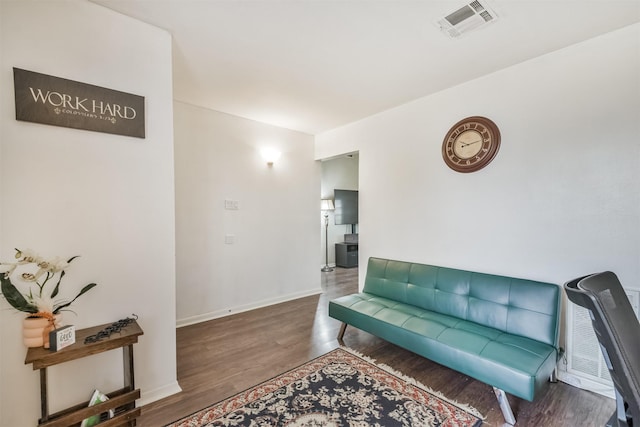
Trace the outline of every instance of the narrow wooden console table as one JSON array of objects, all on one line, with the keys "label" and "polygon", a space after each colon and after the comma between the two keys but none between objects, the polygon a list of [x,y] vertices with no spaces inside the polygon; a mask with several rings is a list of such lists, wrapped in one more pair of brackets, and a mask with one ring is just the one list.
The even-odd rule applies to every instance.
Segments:
[{"label": "narrow wooden console table", "polygon": [[[41,409],[41,416],[38,427],[58,427],[79,425],[83,419],[115,409],[114,417],[100,423],[100,427],[111,427],[125,425],[135,426],[137,418],[140,414],[140,408],[136,408],[135,402],[140,396],[140,390],[135,388],[134,375],[133,344],[138,343],[138,337],[144,333],[136,321],[124,327],[120,332],[114,332],[110,336],[93,343],[84,343],[85,338],[96,334],[112,323],[110,323],[76,331],[76,343],[54,353],[41,347],[28,349],[24,364],[33,364],[33,370],[40,369]],[[47,367],[89,356],[118,348],[123,348],[124,388],[107,394],[109,401],[88,407],[88,401],[53,414],[49,414],[48,401]]]}]

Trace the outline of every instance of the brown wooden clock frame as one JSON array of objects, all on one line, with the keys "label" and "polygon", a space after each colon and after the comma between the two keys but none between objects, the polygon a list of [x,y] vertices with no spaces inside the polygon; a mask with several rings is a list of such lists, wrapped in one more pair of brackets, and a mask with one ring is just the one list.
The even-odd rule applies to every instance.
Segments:
[{"label": "brown wooden clock frame", "polygon": [[448,167],[457,172],[466,173],[478,171],[488,165],[495,157],[500,148],[501,138],[499,129],[493,121],[485,117],[477,116],[471,116],[463,119],[453,125],[446,135],[442,144],[442,154],[444,162]]}]

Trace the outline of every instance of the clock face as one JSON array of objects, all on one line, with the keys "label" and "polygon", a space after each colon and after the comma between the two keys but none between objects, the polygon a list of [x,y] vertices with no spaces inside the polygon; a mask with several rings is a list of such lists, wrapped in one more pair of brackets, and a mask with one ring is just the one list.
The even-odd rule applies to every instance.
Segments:
[{"label": "clock face", "polygon": [[462,120],[454,125],[449,131],[445,137],[442,147],[442,153],[445,163],[452,169],[459,172],[473,172],[481,169],[491,162],[497,153],[500,145],[500,133],[496,125],[489,119],[482,117],[474,116]]}]

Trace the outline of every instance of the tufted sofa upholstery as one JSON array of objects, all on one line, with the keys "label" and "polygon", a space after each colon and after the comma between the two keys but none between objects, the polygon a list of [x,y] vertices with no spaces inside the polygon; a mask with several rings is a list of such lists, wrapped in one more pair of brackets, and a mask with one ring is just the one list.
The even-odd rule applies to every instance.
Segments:
[{"label": "tufted sofa upholstery", "polygon": [[499,391],[506,392],[530,401],[554,373],[558,356],[559,324],[561,296],[560,287],[554,284],[414,263],[374,258],[369,258],[363,292],[337,298],[329,303],[329,315],[345,323],[338,339],[342,340],[345,325],[349,324],[490,385]]}]

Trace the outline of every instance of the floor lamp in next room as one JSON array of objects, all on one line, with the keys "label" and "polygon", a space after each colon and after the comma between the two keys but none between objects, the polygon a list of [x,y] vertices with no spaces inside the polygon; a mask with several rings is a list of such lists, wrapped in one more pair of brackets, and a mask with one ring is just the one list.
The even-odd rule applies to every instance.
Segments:
[{"label": "floor lamp in next room", "polygon": [[324,213],[325,233],[325,266],[320,270],[323,272],[329,272],[335,270],[328,265],[328,235],[329,211],[334,210],[334,205],[332,199],[321,199],[321,209]]}]

